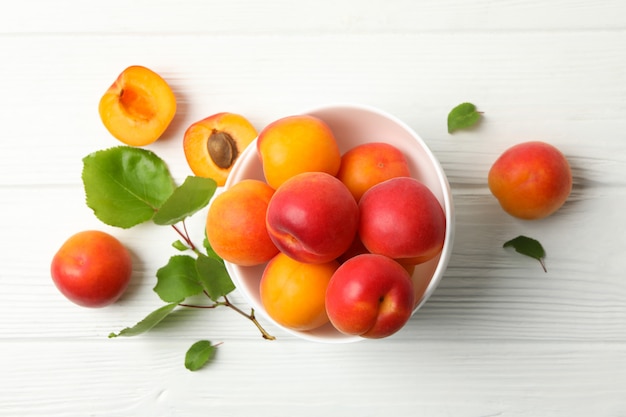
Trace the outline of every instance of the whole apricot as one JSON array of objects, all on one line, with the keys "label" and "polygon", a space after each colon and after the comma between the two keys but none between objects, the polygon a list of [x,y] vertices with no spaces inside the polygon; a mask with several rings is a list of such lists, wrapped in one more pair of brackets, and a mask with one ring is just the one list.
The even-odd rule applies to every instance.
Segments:
[{"label": "whole apricot", "polygon": [[104,125],[113,136],[125,144],[133,146],[143,146],[154,142],[162,135],[172,120],[176,112],[176,98],[168,83],[159,75],[146,67],[135,65],[125,69],[103,95],[99,103],[99,114]]},{"label": "whole apricot", "polygon": [[276,189],[289,178],[304,172],[324,172],[334,176],[339,170],[341,159],[339,148],[333,133],[328,125],[317,117],[305,115],[296,115],[282,118],[271,123],[262,130],[257,140],[257,149],[262,162],[263,172],[266,180],[269,185]]},{"label": "whole apricot", "polygon": [[357,201],[360,200],[361,196],[370,188],[379,183],[392,178],[404,176],[407,177],[411,175],[408,163],[404,154],[397,148],[390,144],[382,142],[372,142],[358,145],[350,149],[342,156],[340,169],[337,176],[349,189]]},{"label": "whole apricot", "polygon": [[263,272],[260,284],[260,296],[263,306],[270,317],[280,324],[290,329],[302,331],[312,330],[321,326],[328,322],[325,306],[326,289],[333,274],[339,266],[339,262],[333,261],[325,263],[312,264],[299,262],[280,252],[268,263]]},{"label": "whole apricot", "polygon": [[356,202],[345,185],[335,177],[323,172],[305,172],[290,178],[277,189],[268,206],[266,220],[267,228],[271,238],[280,251],[301,262],[324,263],[337,258],[349,248],[353,241],[358,227],[359,210]]},{"label": "whole apricot", "polygon": [[557,148],[550,144],[539,141],[531,141],[517,144],[506,150],[493,164],[488,174],[488,181],[489,189],[499,202],[504,211],[515,217],[528,220],[545,218],[559,209],[566,201],[572,189],[573,178],[568,160]]},{"label": "whole apricot", "polygon": [[86,307],[103,307],[109,305],[118,300],[125,291],[130,281],[132,273],[132,261],[130,253],[120,241],[110,234],[95,230],[87,230],[75,234],[65,241],[53,257],[51,264],[51,274],[53,282],[62,294],[68,299],[78,305]]},{"label": "whole apricot", "polygon": [[278,253],[278,250],[268,235],[265,221],[268,204],[275,190],[262,181],[250,179],[246,179],[239,182],[215,197],[209,207],[206,222],[206,233],[209,243],[215,252],[224,260],[242,266],[250,266],[265,263]]},{"label": "whole apricot", "polygon": [[196,176],[205,177],[214,179],[219,186],[223,186],[235,162],[243,151],[257,136],[257,132],[253,125],[242,115],[226,112],[222,112],[208,117],[194,123],[186,130],[183,140],[183,148],[188,165]]},{"label": "whole apricot", "polygon": [[423,183],[413,177],[396,177],[378,184],[369,189],[362,197],[359,203],[360,212],[359,235],[366,248],[372,253],[381,254],[397,260],[403,264],[417,264],[430,260],[440,253],[443,247],[445,237],[446,223],[445,214],[441,205],[431,190]]},{"label": "whole apricot", "polygon": [[399,263],[385,256],[376,254],[362,254],[354,257],[343,263],[333,275],[326,291],[326,303],[327,313],[333,326],[342,333],[370,338],[383,338],[395,333],[403,327],[411,316],[415,303],[415,297],[413,283],[409,274]]}]

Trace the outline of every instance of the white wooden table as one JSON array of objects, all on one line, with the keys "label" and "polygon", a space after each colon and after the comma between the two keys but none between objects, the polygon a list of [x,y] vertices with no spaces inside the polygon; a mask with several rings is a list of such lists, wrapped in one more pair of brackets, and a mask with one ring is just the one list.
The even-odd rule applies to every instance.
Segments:
[{"label": "white wooden table", "polygon": [[[0,416],[347,416],[626,416],[626,179],[626,4],[621,0],[538,1],[382,0],[252,1],[173,0],[88,2],[75,0],[3,2],[0,18],[0,135],[0,206],[2,213],[0,288]],[[162,303],[154,293],[155,273],[172,253],[173,231],[148,224],[124,231],[103,226],[85,205],[81,178],[82,156],[118,144],[104,129],[97,112],[98,100],[120,71],[132,63],[148,66],[169,80],[179,100],[179,112],[167,136],[148,148],[163,156],[178,182],[190,173],[180,143],[187,125],[220,110],[244,114],[259,128],[277,118],[323,104],[350,102],[380,107],[405,121],[425,139],[448,173],[455,200],[457,226],[454,251],[444,279],[427,304],[402,331],[389,339],[344,345],[325,345],[298,340],[265,323],[278,340],[264,342],[250,323],[228,310],[182,310],[142,337],[107,339],[107,335],[139,320]],[[574,168],[574,190],[568,203],[554,216],[538,222],[517,221],[502,212],[486,186],[487,171],[499,153],[513,144],[530,139],[545,140],[562,149]],[[68,303],[54,287],[48,273],[51,256],[70,234],[90,227],[112,232],[131,248],[135,263],[132,285],[121,301],[105,309],[89,310]],[[446,130],[447,111],[464,100],[476,103],[485,116],[475,129],[449,135]],[[192,374],[182,366],[185,350],[200,338],[222,343],[212,364]],[[536,237],[546,249],[546,274],[534,260],[501,248],[503,242],[520,234]],[[196,239],[202,237],[202,217],[190,224]]]}]

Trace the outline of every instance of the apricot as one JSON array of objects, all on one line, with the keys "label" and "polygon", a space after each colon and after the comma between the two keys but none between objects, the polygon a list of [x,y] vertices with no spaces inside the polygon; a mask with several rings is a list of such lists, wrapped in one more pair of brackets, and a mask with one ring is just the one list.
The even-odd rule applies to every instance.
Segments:
[{"label": "apricot", "polygon": [[263,272],[260,284],[260,296],[262,304],[269,316],[284,327],[295,330],[304,331],[310,330],[320,327],[328,322],[325,306],[326,289],[332,276],[339,266],[338,262],[334,261],[316,264],[304,263],[297,261],[282,253],[278,253],[267,265]]},{"label": "apricot", "polygon": [[296,115],[282,118],[271,123],[264,128],[259,135],[257,142],[257,149],[262,162],[263,172],[266,180],[269,185],[276,189],[289,178],[304,172],[324,172],[333,176],[337,174],[341,163],[341,156],[339,148],[333,133],[328,125],[317,117],[306,115]]},{"label": "apricot", "polygon": [[346,185],[358,202],[362,195],[370,188],[375,185],[388,179],[402,176],[407,177],[411,175],[408,163],[404,154],[397,148],[391,144],[380,142],[374,142],[358,145],[350,149],[342,156],[340,168],[337,177]]},{"label": "apricot", "polygon": [[410,318],[415,304],[415,297],[413,283],[409,274],[399,263],[383,255],[371,254],[362,254],[354,257],[342,264],[333,275],[326,291],[326,306],[329,319],[335,328],[344,334],[357,335],[368,338],[382,338],[390,336],[400,330]]},{"label": "apricot", "polygon": [[125,69],[103,95],[99,103],[99,114],[104,125],[111,134],[120,141],[130,146],[144,146],[154,142],[162,135],[172,120],[176,112],[176,97],[167,82],[159,75],[146,67],[135,65]]},{"label": "apricot", "polygon": [[358,205],[345,185],[335,177],[323,172],[305,172],[290,178],[277,189],[272,198],[267,209],[266,223],[270,237],[279,249],[294,259],[302,262],[323,263],[337,258],[349,248],[353,241],[358,225],[359,212]]},{"label": "apricot", "polygon": [[206,222],[206,233],[209,243],[215,252],[224,260],[242,266],[251,266],[265,263],[278,253],[278,250],[268,235],[265,220],[268,204],[275,191],[261,180],[245,179],[216,196],[209,207]]},{"label": "apricot", "polygon": [[397,177],[383,182],[372,187],[363,195],[359,203],[360,217],[358,233],[363,243],[369,252],[384,255],[399,261],[400,263],[417,265],[433,258],[441,252],[444,243],[446,227],[445,214],[441,205],[431,190],[424,184],[415,178],[407,177]]},{"label": "apricot", "polygon": [[54,255],[51,264],[51,275],[54,283],[61,293],[68,299],[78,305],[86,307],[103,307],[114,303],[125,291],[129,284],[132,273],[132,260],[129,251],[118,239],[108,233],[96,230],[87,230],[75,234],[68,238]]},{"label": "apricot", "polygon": [[499,202],[504,211],[515,217],[528,220],[545,218],[558,210],[566,201],[572,189],[573,180],[570,166],[565,156],[555,146],[539,141],[531,141],[517,144],[506,150],[493,164],[488,174],[488,183],[490,190]]},{"label": "apricot", "polygon": [[244,117],[238,114],[224,112],[213,115],[192,124],[185,132],[183,142],[183,148],[187,162],[193,173],[197,176],[214,179],[219,186],[223,186],[235,162],[243,151],[257,136],[257,132],[254,126]]}]

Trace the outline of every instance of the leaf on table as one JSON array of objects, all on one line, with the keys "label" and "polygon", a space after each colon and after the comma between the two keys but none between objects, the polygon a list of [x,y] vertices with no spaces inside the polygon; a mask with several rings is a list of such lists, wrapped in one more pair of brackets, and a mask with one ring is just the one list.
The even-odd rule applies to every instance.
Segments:
[{"label": "leaf on table", "polygon": [[544,272],[547,272],[544,261],[545,251],[543,247],[540,242],[535,239],[525,236],[521,235],[504,243],[503,246],[504,248],[509,247],[513,247],[515,251],[519,253],[533,258],[538,260],[543,268]]},{"label": "leaf on table", "polygon": [[166,302],[181,302],[187,297],[201,293],[203,291],[203,287],[199,281],[198,273],[196,269],[196,261],[193,257],[186,255],[175,255],[170,258],[167,265],[160,268],[157,272],[157,284],[153,289],[162,300]]},{"label": "leaf on table", "polygon": [[448,131],[450,133],[460,129],[469,128],[479,121],[481,113],[476,110],[476,105],[466,102],[457,106],[450,111],[447,121]]},{"label": "leaf on table", "polygon": [[124,228],[131,227],[151,219],[155,213],[173,192],[175,185],[165,162],[149,150],[127,146],[120,146],[95,152],[83,158],[82,179],[86,195],[86,203],[94,212],[97,218],[109,225]]},{"label": "leaf on table", "polygon": [[120,336],[135,336],[146,332],[154,327],[166,317],[177,307],[177,303],[171,303],[163,306],[152,312],[142,320],[135,325],[124,329],[117,333],[110,333],[108,337],[112,338]]},{"label": "leaf on table", "polygon": [[186,353],[185,358],[185,367],[191,371],[195,371],[200,369],[215,356],[216,348],[210,341],[206,340],[202,340],[195,343],[190,347]]},{"label": "leaf on table", "polygon": [[182,184],[174,190],[170,196],[161,206],[156,213],[153,218],[154,223],[158,225],[173,225],[192,215],[206,206],[214,194],[217,187],[216,183],[213,179],[194,176],[188,176]]},{"label": "leaf on table", "polygon": [[224,263],[208,256],[203,255],[199,255],[196,261],[196,267],[201,284],[209,296],[213,301],[217,301],[219,298],[232,292],[235,288],[231,278],[226,269]]}]

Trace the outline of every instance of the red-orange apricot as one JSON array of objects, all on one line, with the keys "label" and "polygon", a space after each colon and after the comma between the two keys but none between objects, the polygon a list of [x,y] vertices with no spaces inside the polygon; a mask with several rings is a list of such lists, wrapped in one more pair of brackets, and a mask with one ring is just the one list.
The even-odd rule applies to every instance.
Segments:
[{"label": "red-orange apricot", "polygon": [[559,209],[566,201],[571,191],[573,181],[570,166],[565,156],[554,146],[544,142],[532,141],[515,145],[505,151],[493,164],[488,174],[488,184],[491,191],[505,211],[515,217],[529,220],[547,217]]}]

